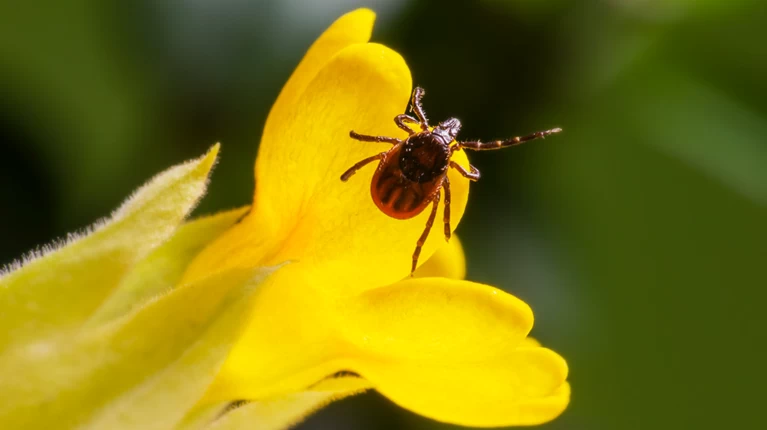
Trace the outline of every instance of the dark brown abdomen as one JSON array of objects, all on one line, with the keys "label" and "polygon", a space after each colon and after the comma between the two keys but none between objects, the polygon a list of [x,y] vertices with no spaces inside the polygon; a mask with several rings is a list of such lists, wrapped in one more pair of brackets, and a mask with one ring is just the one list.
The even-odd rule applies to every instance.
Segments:
[{"label": "dark brown abdomen", "polygon": [[443,176],[439,176],[432,181],[419,183],[408,180],[403,174],[398,163],[401,147],[392,149],[387,155],[386,159],[382,160],[372,179],[371,186],[371,196],[378,208],[387,215],[396,219],[409,219],[421,213],[431,202],[440,185]]}]

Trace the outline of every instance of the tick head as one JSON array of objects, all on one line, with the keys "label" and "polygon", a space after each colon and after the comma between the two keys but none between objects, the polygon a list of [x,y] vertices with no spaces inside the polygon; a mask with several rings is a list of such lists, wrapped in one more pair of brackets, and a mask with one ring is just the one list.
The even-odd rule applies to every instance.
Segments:
[{"label": "tick head", "polygon": [[452,142],[457,136],[461,128],[461,122],[456,118],[450,118],[446,120],[441,122],[437,125],[433,131],[434,133],[446,138],[447,142],[446,143]]}]

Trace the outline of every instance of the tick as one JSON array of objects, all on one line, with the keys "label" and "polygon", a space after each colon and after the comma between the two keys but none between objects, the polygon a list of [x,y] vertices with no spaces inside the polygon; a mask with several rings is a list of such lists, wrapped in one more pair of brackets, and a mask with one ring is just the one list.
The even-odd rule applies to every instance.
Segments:
[{"label": "tick", "polygon": [[[450,206],[451,202],[450,183],[447,174],[449,168],[455,169],[463,176],[471,181],[479,181],[480,173],[472,164],[469,171],[451,159],[453,153],[465,149],[481,151],[505,148],[560,132],[559,128],[534,133],[524,136],[484,143],[479,141],[455,141],[462,124],[457,118],[449,118],[431,129],[421,103],[425,91],[418,87],[413,91],[410,108],[417,118],[404,114],[398,115],[393,119],[396,125],[408,133],[408,137],[404,140],[392,137],[363,135],[350,130],[350,137],[359,141],[388,143],[393,145],[391,149],[361,160],[341,175],[341,180],[345,182],[364,166],[375,161],[379,162],[371,183],[371,196],[377,207],[385,214],[393,218],[403,220],[412,218],[421,213],[431,203],[432,208],[424,230],[417,242],[412,258],[411,277],[416,268],[421,251],[436,218],[439,203],[444,191],[444,239],[449,240],[451,235],[450,220]],[[410,126],[417,126],[416,131]]]}]

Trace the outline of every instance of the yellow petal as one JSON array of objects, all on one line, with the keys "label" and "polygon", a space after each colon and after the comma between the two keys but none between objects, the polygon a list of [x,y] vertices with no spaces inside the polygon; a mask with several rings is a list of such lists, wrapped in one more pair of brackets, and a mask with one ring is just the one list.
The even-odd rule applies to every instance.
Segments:
[{"label": "yellow petal", "polygon": [[288,429],[302,421],[315,411],[334,401],[362,392],[369,388],[369,383],[361,378],[351,377],[331,378],[319,383],[308,390],[281,396],[266,400],[251,402],[227,413],[210,425],[207,429],[226,430],[232,430],[248,428],[257,428],[261,430],[277,430]]},{"label": "yellow petal", "polygon": [[[351,129],[364,133],[401,136],[405,133],[394,125],[393,118],[405,110],[410,95],[411,81],[409,70],[399,54],[379,44],[351,45],[338,53],[317,75],[298,100],[291,118],[264,135],[257,170],[257,191],[253,212],[244,220],[203,251],[187,272],[187,280],[230,267],[249,267],[275,264],[287,260],[303,263],[317,288],[341,290],[345,293],[393,283],[408,275],[415,243],[425,227],[428,210],[411,220],[396,220],[385,215],[374,204],[370,195],[370,183],[375,166],[368,166],[347,182],[340,181],[340,175],[357,161],[390,148],[388,144],[358,142],[348,137]],[[468,180],[451,170],[452,200],[452,228],[456,226],[462,217],[468,196]],[[421,261],[426,261],[438,246],[444,243],[441,224],[437,222],[423,251]],[[456,152],[454,159],[464,165],[468,164],[463,152]]]},{"label": "yellow petal", "polygon": [[27,340],[32,337],[41,337],[72,328],[85,320],[118,284],[127,272],[154,248],[167,240],[205,192],[209,173],[216,159],[218,148],[217,144],[204,156],[162,172],[138,190],[106,221],[96,225],[91,233],[83,237],[70,239],[66,246],[31,261],[19,269],[0,277],[0,325],[6,336],[0,336],[0,351],[7,342]]},{"label": "yellow petal", "polygon": [[513,353],[533,326],[533,315],[528,305],[513,296],[498,289],[472,282],[439,278],[415,278],[369,291],[340,303],[337,311],[347,323],[338,326],[343,332],[345,340],[361,353],[402,358],[406,361],[411,359],[442,360],[449,356],[452,360],[469,361]]},{"label": "yellow petal", "polygon": [[[507,418],[513,414],[510,412],[506,414],[507,425],[533,425],[543,423],[551,420],[557,417],[565,410],[569,403],[571,392],[571,388],[569,382],[564,382],[561,386],[548,396],[527,399],[519,402],[510,407],[515,409],[513,413],[518,417],[512,421]],[[495,426],[495,424],[488,424],[488,426]]]},{"label": "yellow petal", "polygon": [[[253,303],[253,319],[233,349],[206,397],[208,403],[237,399],[262,399],[302,390],[333,373],[349,369],[358,355],[394,353],[407,357],[436,358],[449,354],[468,353],[483,346],[477,344],[477,337],[482,336],[485,349],[499,353],[500,345],[513,352],[532,327],[533,319],[531,311],[525,303],[499,290],[464,281],[455,281],[438,278],[421,278],[401,282],[393,286],[375,289],[362,295],[330,296],[326,292],[332,285],[314,285],[312,275],[303,270],[300,263],[294,263],[273,274],[261,287]],[[444,328],[460,325],[458,331]]]},{"label": "yellow petal", "polygon": [[[569,386],[565,394],[563,387],[567,373],[566,365],[560,356],[546,348],[521,348],[512,354],[490,360],[478,357],[476,361],[460,361],[445,357],[446,363],[433,363],[398,361],[386,364],[373,360],[359,364],[361,374],[372,383],[379,392],[404,408],[439,421],[468,426],[491,427],[540,424],[556,418],[567,406],[569,399]],[[483,351],[476,350],[478,356]]]},{"label": "yellow petal", "polygon": [[539,423],[552,419],[562,411],[568,402],[560,401],[548,408],[538,405],[553,403],[548,400],[563,384],[567,375],[567,366],[563,359],[549,349],[534,347],[519,347],[532,325],[532,313],[524,303],[500,290],[464,281],[426,278],[409,280],[363,293],[362,300],[348,303],[341,310],[349,320],[342,326],[347,349],[340,354],[352,357],[351,369],[370,381],[377,390],[405,408],[437,420],[471,426],[496,426]]},{"label": "yellow petal", "polygon": [[205,404],[238,399],[259,400],[301,391],[332,374],[344,369],[343,364],[337,362],[339,350],[334,335],[335,318],[330,300],[323,294],[321,289],[310,288],[311,283],[305,271],[300,270],[301,263],[293,263],[278,271],[262,284],[252,303],[252,318],[205,397]]},{"label": "yellow petal", "polygon": [[536,339],[529,336],[523,340],[520,344],[520,347],[540,347],[541,343]]},{"label": "yellow petal", "polygon": [[438,249],[425,263],[416,270],[413,277],[440,277],[452,279],[464,279],[466,272],[466,265],[464,252],[460,241],[456,235],[453,235],[449,242],[442,245]]},{"label": "yellow petal", "polygon": [[267,399],[302,391],[338,370],[350,370],[359,373],[385,395],[406,408],[438,420],[467,425],[494,426],[540,422],[552,419],[564,409],[569,398],[558,391],[566,379],[567,367],[560,357],[548,349],[528,346],[536,344],[525,337],[532,326],[532,313],[526,304],[499,290],[470,282],[431,278],[418,278],[341,299],[329,299],[317,289],[305,287],[309,281],[296,263],[281,270],[264,283],[254,301],[255,318],[231,353],[206,397],[207,404],[229,399]]},{"label": "yellow petal", "polygon": [[[376,13],[368,9],[358,9],[344,15],[335,21],[311,46],[283,88],[271,110],[266,122],[264,137],[280,133],[282,128],[294,111],[298,101],[307,86],[318,73],[336,53],[349,46],[368,42],[372,31]],[[268,147],[259,149],[262,153],[281,149]]]}]

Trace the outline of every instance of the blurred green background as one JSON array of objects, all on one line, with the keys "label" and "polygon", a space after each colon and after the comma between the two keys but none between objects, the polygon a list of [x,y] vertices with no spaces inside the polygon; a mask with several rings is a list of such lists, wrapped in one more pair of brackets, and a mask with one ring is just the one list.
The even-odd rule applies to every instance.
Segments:
[{"label": "blurred green background", "polygon": [[[761,0],[559,0],[411,1],[213,0],[105,2],[97,0],[61,0],[57,2],[2,2],[0,15],[0,263],[101,218],[153,173],[203,152],[215,141],[223,142],[222,158],[199,214],[248,203],[252,192],[252,166],[264,120],[283,83],[314,38],[339,15],[358,6],[370,6],[380,14],[373,38],[401,52],[412,69],[415,83],[428,89],[425,106],[431,118],[459,117],[464,123],[462,137],[493,139],[559,126],[566,131],[559,136],[506,151],[473,155],[472,160],[483,173],[458,231],[467,249],[469,279],[503,287],[528,302],[537,314],[534,335],[566,357],[571,367],[572,405],[549,429],[678,429],[765,428],[767,254],[767,5]],[[309,419],[300,429],[430,429],[447,428],[397,408],[374,392],[335,404]]]}]

